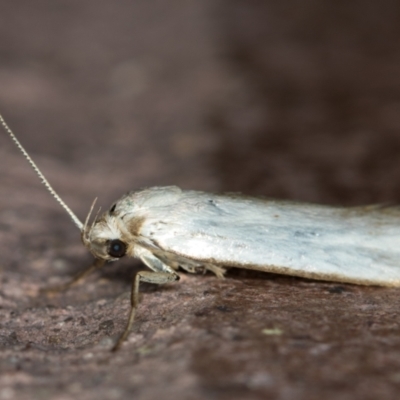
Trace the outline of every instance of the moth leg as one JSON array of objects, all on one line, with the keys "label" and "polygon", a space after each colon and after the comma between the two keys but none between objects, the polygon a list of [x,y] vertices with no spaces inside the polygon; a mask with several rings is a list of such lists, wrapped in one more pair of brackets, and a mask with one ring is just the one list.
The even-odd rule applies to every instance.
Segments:
[{"label": "moth leg", "polygon": [[72,286],[76,284],[94,271],[100,268],[105,264],[105,260],[99,259],[95,259],[93,263],[86,269],[77,274],[72,280],[63,284],[47,288],[44,288],[40,290],[40,292],[45,293],[50,293],[64,291],[68,289]]},{"label": "moth leg", "polygon": [[204,267],[195,266],[195,265],[178,264],[180,268],[181,268],[185,271],[189,273],[196,274],[202,271],[202,270],[205,271]]},{"label": "moth leg", "polygon": [[200,265],[201,266],[184,264],[179,264],[180,267],[187,272],[192,273],[201,273],[205,274],[208,270],[209,271],[215,274],[218,278],[222,278],[223,280],[226,269],[212,264]]},{"label": "moth leg", "polygon": [[226,268],[220,267],[213,264],[207,264],[204,266],[205,270],[206,270],[210,271],[215,274],[218,278],[223,279],[224,279],[224,275],[226,272]]},{"label": "moth leg", "polygon": [[137,307],[139,303],[139,286],[140,282],[143,282],[157,284],[162,284],[174,281],[179,280],[179,276],[169,267],[151,253],[146,250],[145,253],[140,255],[141,260],[150,268],[155,272],[147,271],[141,271],[137,273],[133,280],[131,294],[131,307],[126,327],[116,343],[112,349],[112,351],[118,350],[123,342],[125,341],[131,330],[134,320]]}]

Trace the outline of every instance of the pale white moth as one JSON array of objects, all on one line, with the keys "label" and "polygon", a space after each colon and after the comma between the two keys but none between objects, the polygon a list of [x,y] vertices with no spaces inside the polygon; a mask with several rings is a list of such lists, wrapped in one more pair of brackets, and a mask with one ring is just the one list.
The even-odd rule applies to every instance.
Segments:
[{"label": "pale white moth", "polygon": [[176,186],[156,187],[126,193],[105,212],[89,223],[93,205],[83,224],[51,186],[0,115],[0,122],[27,159],[46,187],[67,212],[80,231],[83,243],[93,255],[95,259],[92,265],[70,282],[56,289],[65,289],[108,261],[114,261],[124,256],[137,257],[152,271],[140,271],[134,279],[131,294],[131,307],[126,327],[113,349],[118,349],[130,332],[138,302],[140,281],[161,284],[180,279],[176,271],[179,267],[190,273],[210,271],[220,277],[224,275],[225,267],[235,267],[316,279],[366,285],[400,286],[400,208],[376,206],[345,208],[293,202],[252,198],[234,194],[218,195],[198,191],[182,190]]}]

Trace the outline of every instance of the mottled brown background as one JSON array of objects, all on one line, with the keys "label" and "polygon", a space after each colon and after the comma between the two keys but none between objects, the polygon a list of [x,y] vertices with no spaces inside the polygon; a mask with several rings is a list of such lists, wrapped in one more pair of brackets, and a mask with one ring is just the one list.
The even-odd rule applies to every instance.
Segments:
[{"label": "mottled brown background", "polygon": [[[240,191],[251,194],[335,204],[400,203],[400,3],[393,1],[333,1],[140,0],[23,0],[0,2],[0,110],[52,183],[82,219],[96,195],[105,208],[125,191],[144,186],[170,184],[211,191]],[[158,288],[143,284],[142,301],[132,335],[119,353],[113,355],[108,350],[125,324],[131,276],[142,265],[130,259],[110,266],[63,295],[48,297],[39,294],[37,289],[64,281],[91,262],[71,221],[45,191],[6,135],[0,134],[0,399],[256,399],[398,399],[400,395],[400,290],[326,283],[232,270],[224,281],[211,276],[182,276],[181,283]]]}]

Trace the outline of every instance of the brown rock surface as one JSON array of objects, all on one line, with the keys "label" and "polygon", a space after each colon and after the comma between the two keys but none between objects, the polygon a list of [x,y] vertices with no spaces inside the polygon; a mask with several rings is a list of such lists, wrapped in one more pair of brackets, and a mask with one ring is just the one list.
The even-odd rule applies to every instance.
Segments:
[{"label": "brown rock surface", "polygon": [[[126,191],[143,186],[174,184],[187,188],[215,191],[240,191],[251,194],[336,204],[400,203],[400,30],[400,6],[390,1],[337,2],[319,1],[294,2],[218,1],[78,1],[22,0],[0,4],[0,111],[58,191],[82,219],[96,195],[104,208]],[[63,295],[40,295],[38,289],[66,281],[92,260],[81,244],[78,231],[44,189],[7,137],[0,134],[0,399],[297,399],[399,399],[400,389],[400,290],[311,281],[231,269],[225,280],[182,273],[180,283],[157,287],[142,285],[142,299],[132,334],[119,353],[108,352],[124,326],[129,304],[130,280],[142,265],[133,259],[110,265]]]}]

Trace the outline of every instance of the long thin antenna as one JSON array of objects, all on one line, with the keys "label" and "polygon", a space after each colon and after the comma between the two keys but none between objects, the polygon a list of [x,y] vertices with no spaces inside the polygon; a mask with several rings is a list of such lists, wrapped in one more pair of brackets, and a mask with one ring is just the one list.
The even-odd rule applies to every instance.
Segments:
[{"label": "long thin antenna", "polygon": [[69,215],[77,227],[82,231],[84,225],[74,213],[61,198],[53,188],[38,167],[21,144],[7,124],[0,113],[0,122],[1,124],[19,149],[23,154],[44,185],[56,200],[64,209]]}]

